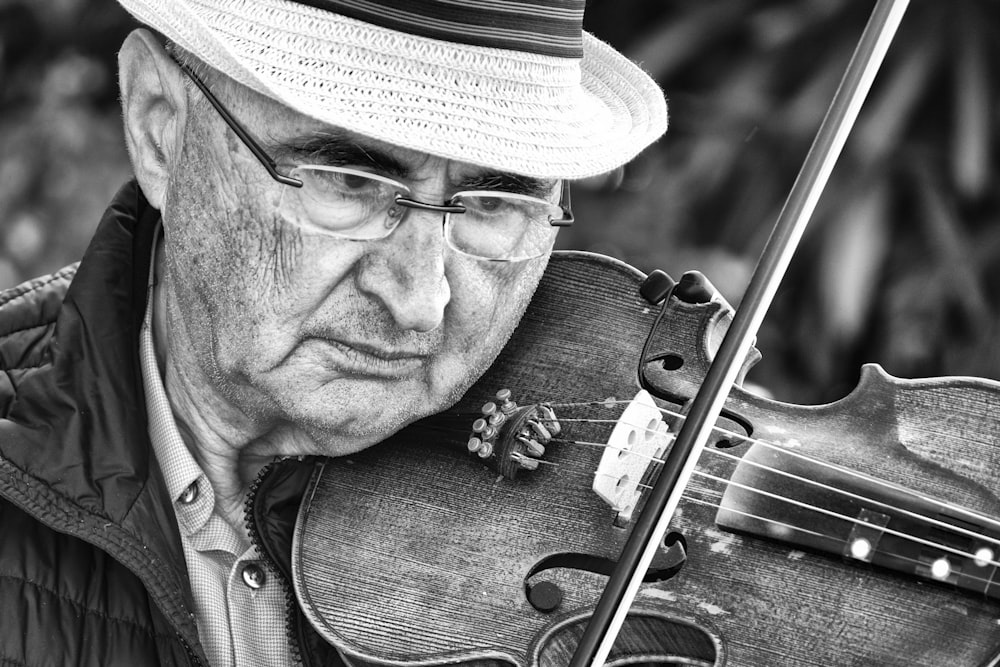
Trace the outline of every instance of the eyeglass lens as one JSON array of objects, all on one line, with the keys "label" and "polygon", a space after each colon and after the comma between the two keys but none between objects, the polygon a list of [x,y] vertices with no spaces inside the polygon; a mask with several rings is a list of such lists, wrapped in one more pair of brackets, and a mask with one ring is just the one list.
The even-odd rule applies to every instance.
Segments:
[{"label": "eyeglass lens", "polygon": [[[406,185],[378,175],[346,168],[321,166],[301,166],[291,170],[290,175],[303,181],[303,188],[285,188],[279,205],[282,216],[292,223],[342,238],[357,240],[373,240],[387,237],[399,225],[407,210],[396,203],[396,196],[410,196]],[[538,198],[506,192],[472,191],[457,193],[450,202],[464,207],[465,213],[445,214],[445,235],[449,245],[460,252],[479,258],[508,261],[524,260],[544,255],[551,249],[557,230],[549,221],[562,218],[562,210],[558,205]]]}]

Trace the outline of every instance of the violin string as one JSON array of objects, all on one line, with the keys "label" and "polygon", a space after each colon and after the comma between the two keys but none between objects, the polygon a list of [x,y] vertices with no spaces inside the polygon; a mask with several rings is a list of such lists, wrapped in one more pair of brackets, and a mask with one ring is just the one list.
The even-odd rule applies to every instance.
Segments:
[{"label": "violin string", "polygon": [[[716,455],[782,475],[791,479],[857,500],[886,508],[911,517],[917,520],[994,544],[1000,544],[1000,540],[986,535],[871,498],[857,494],[754,461],[711,448],[706,450]],[[910,541],[968,558],[976,558],[977,554],[970,554],[951,547],[844,515],[816,506],[696,470],[695,474],[718,482],[725,486],[734,486],[812,511],[824,514],[857,525],[865,525]],[[792,451],[761,439],[752,438],[715,426],[712,431],[752,443],[756,443],[813,464],[826,467],[889,488],[900,490],[912,496],[941,505],[981,520],[997,523],[987,516],[945,501],[934,499],[845,468]],[[538,422],[622,424],[637,431],[660,432],[643,425],[632,424],[619,420],[557,417],[553,420],[537,417]],[[552,438],[553,442],[615,450],[662,464],[664,460],[605,443],[559,438]],[[568,403],[545,403],[551,407],[581,406],[586,407],[631,404],[632,400],[605,399],[600,401],[588,401]],[[683,420],[686,416],[658,406],[659,413]],[[756,516],[758,520],[780,525],[784,522]],[[560,465],[543,459],[536,460],[554,466]],[[1000,564],[991,559],[987,563],[995,566]],[[686,496],[688,500],[711,504]],[[647,485],[638,484],[638,488],[652,488]],[[730,511],[745,514],[739,510],[726,508]]]},{"label": "violin string", "polygon": [[[761,493],[781,501],[791,502],[809,510],[814,510],[855,525],[863,525],[905,540],[949,552],[961,557],[974,560],[982,566],[1000,566],[1000,561],[975,553],[968,552],[899,531],[890,529],[858,519],[796,501],[752,487],[733,482],[696,470],[695,475],[727,485],[733,485],[755,493]],[[723,509],[764,523],[826,539],[842,541],[840,538],[808,529],[771,518],[758,515],[731,507],[723,507],[721,503],[701,499],[686,493],[683,499],[714,509]],[[898,553],[892,553],[894,557],[919,565],[925,563]],[[963,572],[967,576],[988,584],[992,580],[982,579]],[[651,489],[651,485],[639,484],[640,488]],[[695,492],[709,493],[707,489],[701,488]]]},{"label": "violin string", "polygon": [[[968,513],[971,517],[991,522],[995,527],[1000,528],[1000,522],[968,508],[935,498],[929,497],[902,486],[891,484],[885,481],[848,468],[803,454],[769,441],[748,436],[726,429],[720,426],[715,426],[712,431],[752,444],[757,444],[796,458],[808,463],[817,465],[877,484],[887,488],[891,488],[906,493],[912,497],[927,501],[940,503],[949,509],[959,512]],[[663,414],[674,418],[681,422],[686,419],[686,415],[666,408],[656,408]],[[645,429],[645,426],[635,425],[636,430]]]},{"label": "violin string", "polygon": [[618,399],[614,397],[609,397],[604,399],[596,400],[573,402],[544,402],[544,404],[552,408],[573,407],[612,407],[616,405],[630,404],[635,400],[631,398],[627,399]]},{"label": "violin string", "polygon": [[[995,528],[1000,528],[1000,521],[965,507],[941,499],[933,498],[850,469],[802,454],[768,441],[750,437],[717,426],[713,428],[713,433],[718,433],[750,443],[760,445],[811,464],[840,472],[848,476],[867,481],[883,488],[896,490],[905,493],[911,497],[941,505],[946,509],[962,514],[970,518],[991,524]],[[681,421],[685,419],[685,415],[662,408],[657,408],[661,413]],[[637,431],[657,432],[643,425],[625,423]],[[706,448],[706,451],[718,455],[725,454],[716,448]],[[763,469],[781,473],[782,471],[758,464]],[[622,448],[610,447],[619,451],[630,451]],[[662,465],[663,459],[653,459]],[[829,488],[839,493],[841,489]],[[885,505],[894,509],[901,509],[891,506]],[[811,483],[811,480],[802,480]],[[559,421],[558,416],[555,421]]]},{"label": "violin string", "polygon": [[[785,497],[740,483],[696,470],[694,474],[700,477],[722,483],[728,486],[734,486],[771,498],[857,525],[863,525],[912,542],[939,549],[961,556],[974,558],[974,554],[969,554],[957,549],[906,533],[878,525],[861,519],[855,518],[790,498]],[[996,566],[1000,564],[991,558],[989,564]],[[996,544],[996,540],[990,540]]]},{"label": "violin string", "polygon": [[[941,505],[945,509],[964,515],[968,518],[990,524],[993,528],[1000,529],[1000,521],[973,509],[956,504],[950,501],[932,497],[905,487],[829,462],[821,460],[765,440],[745,436],[717,426],[715,430],[722,434],[743,440],[752,444],[758,444],[771,450],[797,459],[801,461],[837,472],[856,479],[866,481],[883,489],[889,489],[904,493],[912,498]],[[783,471],[755,463],[759,468],[785,474]],[[716,455],[731,455],[714,448],[706,449]],[[827,487],[829,490],[844,494],[848,492],[834,487]],[[683,415],[666,411],[668,415],[683,418]],[[892,505],[884,504],[885,507],[905,511],[900,508]],[[872,502],[880,502],[864,497],[863,499]]]},{"label": "violin string", "polygon": [[557,417],[554,419],[548,419],[542,418],[538,420],[543,423],[547,422],[572,423],[617,423],[621,420],[613,419],[599,419],[577,418],[567,418]]},{"label": "violin string", "polygon": [[[881,501],[815,480],[811,479],[755,461],[739,457],[729,453],[717,450],[708,450],[719,456],[756,467],[764,471],[776,473],[795,481],[800,482],[865,503],[869,503],[938,527],[948,529],[978,539],[1000,545],[1000,538],[995,538],[910,510],[885,502]],[[728,482],[737,486],[743,486],[735,482]]]},{"label": "violin string", "polygon": [[640,453],[626,448],[614,446],[606,443],[590,441],[576,440],[554,437],[549,441],[555,443],[564,444],[577,445],[627,453],[637,458],[645,459],[650,462],[662,464],[664,460],[651,455]]},{"label": "violin string", "polygon": [[[744,459],[710,447],[707,451],[716,456],[725,457],[754,466],[762,470],[779,474],[797,481],[857,500],[880,506],[911,517],[920,521],[1000,545],[1000,539],[992,537],[865,496],[860,495],[754,461]],[[893,488],[925,501],[940,504],[946,508],[978,520],[1000,526],[998,522],[985,515],[949,502],[931,498],[842,467],[789,450],[764,440],[747,437],[720,427],[715,427],[712,431],[764,446],[812,464],[836,470],[850,476],[869,481],[884,488]],[[614,450],[661,464],[663,460],[620,447],[616,447],[605,443],[557,438],[552,441]],[[568,423],[619,423],[620,420],[577,418],[557,418],[553,421]],[[602,401],[593,401],[553,404],[547,405],[580,406],[605,405],[609,399]],[[662,413],[682,421],[686,416],[663,408],[657,408]],[[638,431],[656,431],[643,425],[620,422]],[[616,400],[615,404],[631,403],[631,400]],[[538,418],[541,423],[553,420]]]},{"label": "violin string", "polygon": [[[858,494],[755,461],[749,460],[715,449],[708,449],[712,454],[754,466],[762,470],[779,474],[796,481],[856,500],[885,508],[910,517],[920,522],[942,528],[993,544],[1000,545],[1000,539],[959,526],[872,498]],[[775,449],[783,453],[792,455],[808,462],[827,466],[856,477],[865,479],[888,488],[898,488],[881,481],[844,468],[792,452],[762,440],[746,439]],[[735,486],[811,510],[829,514],[828,510],[758,489],[751,488],[733,481],[717,478],[721,483]],[[629,452],[633,456],[662,464],[663,460],[619,447],[593,442],[558,439],[558,441],[573,444],[602,447],[623,452]],[[971,511],[939,500],[927,498],[903,488],[898,487],[914,496],[958,510],[989,522],[990,518]],[[621,422],[635,430],[656,431],[643,426]],[[923,541],[927,546],[937,546],[946,551],[961,553],[952,548]],[[856,521],[841,514],[835,517],[848,521]],[[732,435],[738,435],[720,428],[714,429]],[[912,537],[912,541],[921,542],[922,538]],[[696,469],[695,474],[706,475]],[[908,538],[901,533],[897,536]],[[602,423],[606,420],[594,420]]]},{"label": "violin string", "polygon": [[[752,519],[775,525],[784,529],[792,530],[822,538],[830,539],[829,536],[800,527],[760,516],[740,510],[727,508],[731,511]],[[972,580],[984,586],[983,594],[993,583],[994,570],[988,579],[963,571],[962,577]],[[984,568],[988,565],[998,566],[997,562],[980,557],[976,554],[966,554],[962,556],[973,559]],[[893,553],[894,557],[918,567],[922,566],[927,567],[926,563],[920,560],[900,554]],[[718,508],[718,504],[685,495],[685,499],[691,502],[712,508]],[[861,562],[870,562],[852,557],[851,560],[857,560]]]},{"label": "violin string", "polygon": [[[717,450],[707,450],[717,455],[739,463],[745,463],[769,472],[777,473],[796,481],[863,502],[882,507],[910,517],[918,521],[958,533],[1000,546],[1000,540],[981,533],[871,498],[835,487],[751,460],[745,460],[738,456]],[[887,528],[882,528],[874,524],[784,496],[712,475],[696,469],[694,475],[713,480],[725,486],[733,486],[812,511],[820,513],[858,525],[865,525],[913,542],[919,543],[966,557],[975,557],[975,555],[966,553],[951,547]],[[575,441],[560,439],[560,443],[597,445],[590,442],[582,443]],[[662,460],[633,452],[634,456],[645,458],[662,463]],[[653,487],[645,484],[635,484],[637,488],[648,490]],[[613,475],[604,472],[603,476],[613,479],[618,479]],[[607,446],[607,448],[628,451],[617,447]],[[989,564],[1000,565],[1000,563],[991,560]],[[780,524],[781,522],[760,518],[764,520]],[[721,508],[721,504],[714,507]],[[583,475],[589,474],[581,471]]]},{"label": "violin string", "polygon": [[[855,500],[884,508],[912,518],[920,522],[953,531],[982,541],[1000,545],[1000,539],[891,504],[866,496],[855,493],[755,461],[743,458],[720,450],[707,449],[712,455],[753,466],[764,471],[778,474],[795,481]],[[742,488],[792,504],[823,513],[828,512],[822,508],[802,503],[791,498],[778,495],[759,489],[755,489],[730,480],[720,479],[721,483]],[[662,464],[664,460],[617,447],[605,445],[608,449],[629,452],[633,456]],[[562,439],[559,441],[573,444],[579,444],[574,441]],[[707,475],[695,469],[694,475]],[[847,517],[838,515],[839,519],[851,520]],[[636,485],[649,490],[649,485]],[[810,457],[804,457],[806,461],[814,462]],[[587,445],[596,445],[587,441]]]}]

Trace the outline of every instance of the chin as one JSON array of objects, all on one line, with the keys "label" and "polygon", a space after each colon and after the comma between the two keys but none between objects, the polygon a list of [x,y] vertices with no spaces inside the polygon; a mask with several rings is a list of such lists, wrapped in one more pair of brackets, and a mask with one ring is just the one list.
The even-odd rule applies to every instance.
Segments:
[{"label": "chin", "polygon": [[309,434],[311,440],[315,445],[315,450],[308,453],[337,457],[352,454],[378,444],[393,435],[412,421],[400,418],[387,420],[382,416],[370,419],[359,416],[351,421],[334,423],[315,423],[302,426]]},{"label": "chin", "polygon": [[423,399],[412,399],[409,404],[403,402],[402,397],[415,394],[384,387],[384,391],[372,391],[371,386],[346,395],[341,391],[333,395],[322,396],[325,392],[319,391],[313,400],[304,402],[301,392],[293,404],[286,407],[284,420],[306,431],[324,453],[332,455],[342,455],[358,451],[386,439],[413,421],[444,408],[436,408]]}]

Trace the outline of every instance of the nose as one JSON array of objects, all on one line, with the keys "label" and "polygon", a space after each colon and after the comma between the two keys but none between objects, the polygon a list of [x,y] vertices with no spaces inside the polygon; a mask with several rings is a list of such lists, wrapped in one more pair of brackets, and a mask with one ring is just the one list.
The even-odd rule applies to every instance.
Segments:
[{"label": "nose", "polygon": [[444,256],[445,246],[442,230],[442,212],[407,210],[405,217],[391,235],[373,245],[373,249],[361,260],[356,278],[359,291],[380,301],[401,329],[422,332],[432,331],[443,323],[445,308],[451,297],[450,287],[445,272]]}]

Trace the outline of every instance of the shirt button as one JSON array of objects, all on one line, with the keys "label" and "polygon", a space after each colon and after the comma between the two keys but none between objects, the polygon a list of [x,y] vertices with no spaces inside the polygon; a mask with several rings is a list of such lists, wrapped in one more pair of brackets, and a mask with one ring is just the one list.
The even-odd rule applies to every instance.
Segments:
[{"label": "shirt button", "polygon": [[266,579],[266,575],[263,569],[258,565],[254,563],[250,563],[243,567],[242,577],[245,584],[250,588],[254,590],[260,589],[265,583]]},{"label": "shirt button", "polygon": [[184,505],[188,505],[192,503],[197,499],[199,492],[197,481],[191,483],[188,487],[186,487],[179,497],[179,501]]}]

